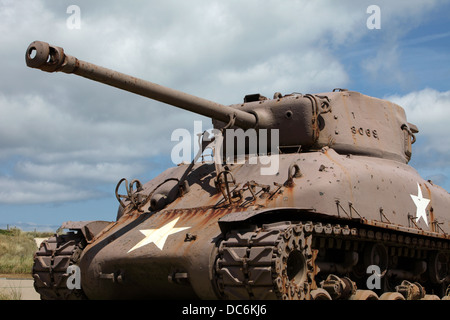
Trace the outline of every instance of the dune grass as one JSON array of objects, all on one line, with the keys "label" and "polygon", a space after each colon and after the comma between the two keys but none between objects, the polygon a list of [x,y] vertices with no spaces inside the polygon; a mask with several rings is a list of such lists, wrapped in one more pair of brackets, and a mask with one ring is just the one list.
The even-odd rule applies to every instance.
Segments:
[{"label": "dune grass", "polygon": [[17,228],[13,228],[8,230],[0,230],[0,274],[31,274],[33,262],[33,256],[37,249],[34,239],[36,237],[49,237],[53,233],[25,232]]}]

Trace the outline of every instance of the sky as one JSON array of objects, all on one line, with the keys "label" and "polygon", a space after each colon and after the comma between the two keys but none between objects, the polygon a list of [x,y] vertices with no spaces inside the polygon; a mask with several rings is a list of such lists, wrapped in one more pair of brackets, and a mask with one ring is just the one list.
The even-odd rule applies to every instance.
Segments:
[{"label": "sky", "polygon": [[66,53],[77,58],[224,104],[240,103],[246,94],[257,93],[270,97],[277,91],[285,94],[295,92],[310,93],[327,92],[335,88],[344,88],[395,102],[405,108],[408,120],[420,129],[410,163],[424,177],[450,191],[450,1],[429,0],[365,1],[227,0],[103,1],[0,0],[0,228],[16,226],[26,230],[56,230],[64,221],[95,220],[115,221],[118,205],[113,192],[120,178],[137,179],[146,182],[173,165],[170,154],[177,141],[171,141],[171,133],[179,127],[193,131],[194,121],[201,121],[204,129],[212,127],[210,119],[73,75],[47,73],[25,66],[25,52],[31,41],[40,40],[64,48]]}]

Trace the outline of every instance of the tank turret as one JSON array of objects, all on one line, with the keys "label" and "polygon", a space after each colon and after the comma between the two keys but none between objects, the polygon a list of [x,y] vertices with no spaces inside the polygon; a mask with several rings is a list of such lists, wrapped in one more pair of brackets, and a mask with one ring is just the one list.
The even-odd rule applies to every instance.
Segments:
[{"label": "tank turret", "polygon": [[275,93],[273,99],[268,99],[259,94],[246,95],[243,103],[227,106],[105,68],[83,61],[66,54],[63,49],[40,41],[32,42],[26,52],[26,62],[29,67],[36,68],[49,72],[63,72],[80,76],[125,90],[187,110],[212,118],[215,128],[222,128],[229,124],[233,124],[235,128],[251,129],[279,129],[279,152],[316,150],[328,146],[343,154],[358,154],[396,160],[407,163],[411,156],[411,145],[414,141],[414,133],[419,131],[414,125],[408,123],[403,108],[388,101],[341,89],[319,94],[287,94]]}]

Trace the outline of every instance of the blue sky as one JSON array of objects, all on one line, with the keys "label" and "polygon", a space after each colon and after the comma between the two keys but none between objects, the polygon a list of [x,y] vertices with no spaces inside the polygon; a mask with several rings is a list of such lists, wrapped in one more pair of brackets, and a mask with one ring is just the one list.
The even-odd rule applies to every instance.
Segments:
[{"label": "blue sky", "polygon": [[[423,176],[450,191],[450,1],[200,1],[100,1],[0,0],[0,151],[0,227],[17,226],[27,229],[55,229],[66,220],[115,220],[118,204],[114,195],[115,184],[123,177],[147,181],[172,165],[169,152],[176,143],[170,140],[171,132],[179,127],[193,130],[194,120],[202,120],[205,128],[211,125],[209,119],[77,77],[64,74],[48,74],[27,68],[24,59],[25,50],[32,41],[41,40],[63,47],[67,53],[91,62],[225,104],[240,102],[245,94],[258,92],[270,98],[275,91],[312,93],[329,91],[339,87],[394,101],[406,109],[408,120],[420,128],[410,164]],[[368,29],[366,23],[370,15],[366,11],[371,4],[380,7],[381,29]],[[75,3],[80,9],[80,29],[70,29],[66,21],[73,14],[66,9]]]}]

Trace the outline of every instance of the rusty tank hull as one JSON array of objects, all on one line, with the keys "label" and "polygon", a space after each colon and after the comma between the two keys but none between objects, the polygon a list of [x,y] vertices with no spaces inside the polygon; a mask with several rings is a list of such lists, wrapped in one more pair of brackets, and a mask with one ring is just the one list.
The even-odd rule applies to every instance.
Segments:
[{"label": "rusty tank hull", "polygon": [[[214,192],[210,193],[196,183],[197,177],[193,176],[190,192],[157,213],[133,213],[124,215],[96,239],[94,243],[86,248],[80,261],[83,278],[82,286],[86,294],[92,298],[115,299],[125,296],[139,298],[190,298],[215,299],[220,298],[221,271],[218,265],[219,248],[227,232],[233,232],[238,224],[238,230],[245,230],[254,226],[281,221],[302,221],[306,226],[321,223],[331,229],[330,235],[337,237],[347,231],[348,242],[363,238],[367,245],[370,241],[355,233],[365,230],[393,235],[403,235],[419,241],[431,236],[438,242],[448,240],[445,233],[426,228],[423,219],[417,223],[422,229],[414,228],[411,222],[408,228],[408,215],[415,215],[416,207],[410,195],[417,195],[417,184],[422,185],[424,197],[433,200],[433,208],[445,208],[446,191],[424,180],[409,166],[400,167],[392,165],[391,161],[359,157],[346,158],[330,149],[304,155],[285,155],[280,158],[280,167],[288,167],[293,162],[298,163],[303,173],[302,177],[296,178],[293,186],[284,186],[288,178],[287,171],[275,180],[256,174],[249,164],[233,166],[231,170],[236,177],[246,177],[241,181],[237,180],[236,184],[244,185],[251,179],[261,184],[274,186],[261,197],[259,193],[255,200],[249,189],[242,194],[247,203],[231,206],[222,203],[223,199]],[[144,231],[157,231],[167,227],[171,228],[165,242],[157,243],[158,236],[147,238],[150,234]],[[143,187],[150,190],[168,177],[178,176],[175,171],[170,170]],[[202,164],[193,170],[199,177],[206,174],[215,174],[211,164]],[[382,208],[377,202],[369,202],[360,195],[370,193],[385,198]],[[388,186],[380,190],[382,177],[391,177]],[[394,195],[393,191],[402,190],[403,199]],[[440,210],[435,210],[436,215],[432,218],[444,221],[444,217],[436,214]],[[248,292],[241,292],[240,298],[251,298]],[[391,248],[403,248],[407,243],[395,244]],[[181,166],[174,169],[183,173],[185,168]],[[284,187],[278,189],[274,183]],[[259,287],[257,280],[253,285]],[[204,206],[198,207],[199,201]]]},{"label": "rusty tank hull", "polygon": [[[214,142],[204,144],[192,163],[171,167],[149,182],[120,180],[115,192],[120,205],[116,221],[66,222],[63,227],[71,231],[45,241],[36,254],[33,272],[36,288],[43,299],[286,299],[386,300],[449,299],[450,234],[450,197],[448,192],[430,181],[425,180],[409,164],[418,127],[407,122],[404,110],[391,102],[344,90],[314,94],[275,95],[272,100],[259,95],[248,95],[241,104],[224,106],[196,98],[96,66],[66,55],[61,48],[35,42],[26,50],[27,65],[51,72],[58,71],[76,74],[212,117],[216,130]],[[276,129],[279,144],[263,154],[248,152],[251,146],[239,151],[227,146],[228,130]],[[200,161],[200,156],[207,144],[215,152],[213,162]],[[221,146],[236,156],[242,156],[241,161],[230,161],[218,154]],[[126,196],[118,193],[122,183],[127,191]],[[259,131],[256,142],[264,139]],[[31,57],[32,51],[37,51],[36,58]],[[267,171],[275,163],[275,170]]]}]

